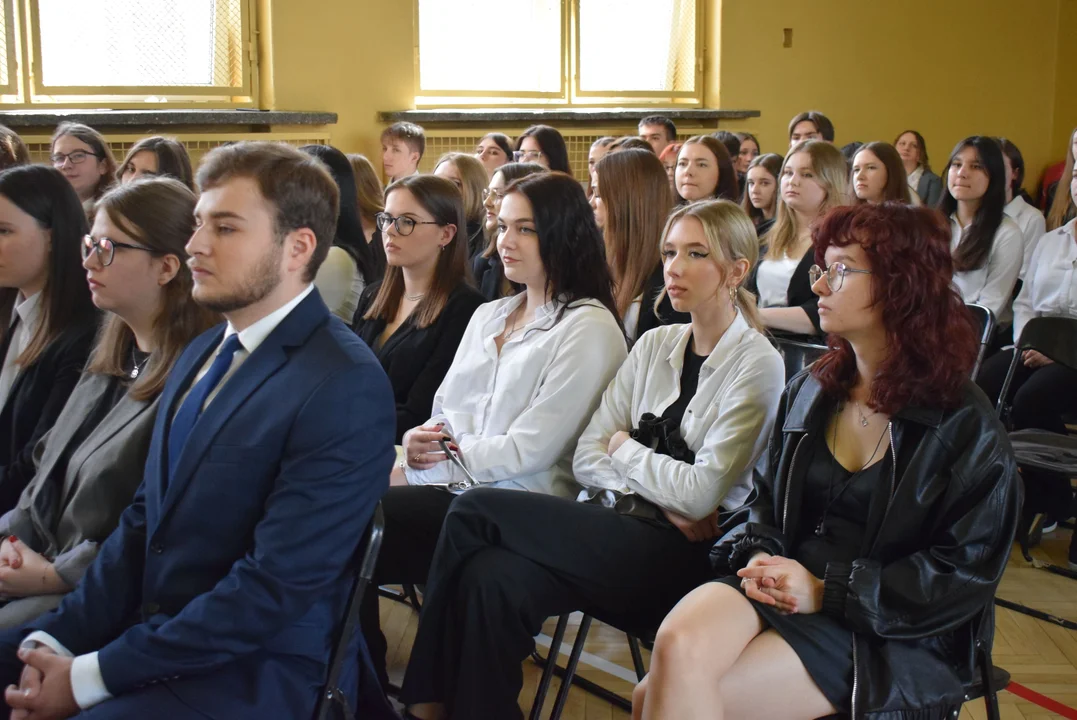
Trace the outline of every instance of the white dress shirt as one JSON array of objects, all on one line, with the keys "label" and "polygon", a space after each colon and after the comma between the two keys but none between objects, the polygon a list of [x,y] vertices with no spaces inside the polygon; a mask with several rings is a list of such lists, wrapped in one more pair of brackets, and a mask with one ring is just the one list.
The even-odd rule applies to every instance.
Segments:
[{"label": "white dress shirt", "polygon": [[[453,362],[435,396],[428,426],[444,422],[444,430],[455,439],[465,466],[478,482],[500,487],[574,497],[578,489],[571,476],[572,456],[577,440],[598,405],[601,394],[627,356],[626,340],[613,314],[596,300],[577,301],[556,321],[563,304],[553,301],[537,309],[534,320],[516,333],[498,351],[494,340],[504,332],[507,316],[526,300],[523,293],[479,306],[463,335]],[[428,470],[404,469],[409,485],[465,481],[460,469],[444,460]],[[410,430],[402,440],[405,448]]]},{"label": "white dress shirt", "polygon": [[922,165],[918,165],[915,170],[907,174],[907,182],[910,189],[911,189],[914,196],[919,199],[918,186],[921,178],[924,172],[924,168]]},{"label": "white dress shirt", "polygon": [[1077,220],[1073,220],[1062,227],[1045,234],[1037,241],[1021,291],[1014,302],[1014,340],[1019,341],[1022,330],[1029,320],[1035,317],[1062,317],[1077,318]]},{"label": "white dress shirt", "polygon": [[[242,348],[234,354],[232,364],[216,387],[207,398],[203,406],[204,409],[247,357],[256,350],[280,323],[315,287],[311,284],[293,300],[238,333]],[[97,651],[75,657],[71,669],[71,680],[73,696],[77,704],[84,710],[113,697],[106,687],[100,669]],[[57,655],[72,657],[73,653],[47,633],[35,630],[23,640],[21,647],[34,647],[42,645],[52,649]],[[192,383],[191,388],[206,374],[217,355],[216,350],[208,358]],[[237,332],[229,321],[222,341]],[[182,400],[174,405],[177,410],[182,404]]]},{"label": "white dress shirt", "polygon": [[[981,268],[962,272],[954,272],[953,281],[965,303],[983,305],[991,310],[999,324],[1006,325],[1012,321],[1011,302],[1013,290],[1019,275],[1023,258],[1024,243],[1020,228],[1005,215],[993,239],[992,247],[987,260]],[[964,233],[954,213],[951,217],[951,252],[956,249]]]},{"label": "white dress shirt", "polygon": [[1019,278],[1024,280],[1036,242],[1046,233],[1046,221],[1042,212],[1027,203],[1020,195],[1016,195],[1004,208],[1004,213],[1016,223],[1021,231],[1023,240],[1023,259]]},{"label": "white dress shirt", "polygon": [[788,303],[788,291],[792,277],[803,258],[792,258],[787,255],[779,260],[765,259],[760,262],[757,274],[757,288],[759,292],[759,308],[778,307],[786,307]]},{"label": "white dress shirt", "polygon": [[585,488],[637,494],[659,506],[694,520],[704,518],[720,506],[732,510],[742,505],[753,487],[753,467],[769,441],[785,380],[783,360],[767,339],[748,324],[739,313],[701,367],[696,391],[680,422],[681,435],[695,455],[694,464],[676,460],[634,440],[626,440],[611,457],[608,453],[609,440],[616,432],[632,430],[646,411],[659,416],[679,398],[681,372],[692,329],[691,323],[657,327],[641,337],[603,396],[601,404],[579,441],[572,463],[576,481]]},{"label": "white dress shirt", "polygon": [[14,323],[17,317],[19,322],[7,350],[0,373],[0,408],[4,405],[18,375],[20,368],[15,361],[28,346],[37,328],[38,320],[40,316],[40,305],[41,295],[39,291],[30,297],[17,302],[13,309],[10,322]]}]

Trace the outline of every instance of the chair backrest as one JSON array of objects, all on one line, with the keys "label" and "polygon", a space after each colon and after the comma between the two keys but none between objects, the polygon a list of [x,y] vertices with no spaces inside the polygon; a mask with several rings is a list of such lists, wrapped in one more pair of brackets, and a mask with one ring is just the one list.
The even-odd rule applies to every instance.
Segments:
[{"label": "chair backrest", "polygon": [[782,357],[785,365],[786,382],[788,382],[796,375],[824,354],[829,348],[825,345],[817,343],[803,337],[771,334],[771,341]]},{"label": "chair backrest", "polygon": [[384,516],[382,506],[379,502],[358,548],[355,563],[356,577],[347,604],[335,645],[330,656],[329,669],[326,682],[315,713],[315,720],[328,720],[333,707],[340,708],[341,716],[349,719],[354,717],[346,696],[339,687],[339,683],[344,661],[348,653],[351,640],[357,628],[359,609],[364,593],[372,580],[382,542],[384,529]]},{"label": "chair backrest", "polygon": [[1025,350],[1035,350],[1057,363],[1073,369],[1077,369],[1077,318],[1051,317],[1037,317],[1029,320],[1024,327],[1019,338],[998,399],[997,406],[998,415],[1006,423],[1008,415],[1007,399],[1012,381]]},{"label": "chair backrest", "polygon": [[970,311],[980,331],[979,349],[975,363],[970,375],[975,380],[984,359],[986,351],[994,336],[996,321],[992,311],[985,306],[977,304],[966,304],[966,308]]}]

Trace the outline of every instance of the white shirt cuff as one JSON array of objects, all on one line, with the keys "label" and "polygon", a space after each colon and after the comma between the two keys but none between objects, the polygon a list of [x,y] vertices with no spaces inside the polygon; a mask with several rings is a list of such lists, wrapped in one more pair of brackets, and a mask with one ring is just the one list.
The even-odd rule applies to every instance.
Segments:
[{"label": "white shirt cuff", "polygon": [[20,648],[33,649],[43,645],[62,657],[74,657],[71,669],[71,680],[73,696],[80,708],[85,710],[113,697],[104,684],[96,652],[76,657],[62,644],[49,634],[41,631],[33,631],[21,642]]}]

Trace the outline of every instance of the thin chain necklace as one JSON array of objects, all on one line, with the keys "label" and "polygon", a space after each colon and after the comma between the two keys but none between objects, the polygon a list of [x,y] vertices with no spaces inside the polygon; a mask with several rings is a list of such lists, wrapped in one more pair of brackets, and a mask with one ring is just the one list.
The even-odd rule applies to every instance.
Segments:
[{"label": "thin chain necklace", "polygon": [[412,295],[404,291],[403,294],[404,299],[410,302],[416,302],[421,300],[425,297],[425,293],[420,293]]},{"label": "thin chain necklace", "polygon": [[865,463],[849,477],[832,499],[834,468],[838,465],[837,454],[837,432],[840,415],[840,409],[839,414],[835,416],[832,434],[832,462],[830,469],[828,483],[827,501],[820,520],[816,527],[814,532],[817,537],[823,537],[826,533],[826,521],[831,507],[843,494],[861,472],[871,464],[877,454],[889,427],[889,423],[884,428],[871,455]]},{"label": "thin chain necklace", "polygon": [[868,427],[869,423],[869,418],[874,416],[878,412],[873,412],[866,416],[865,415],[858,401],[854,399],[854,404],[858,414],[859,422],[862,427]]},{"label": "thin chain necklace", "polygon": [[140,362],[138,361],[136,353],[136,345],[133,344],[131,351],[132,369],[129,374],[131,379],[137,379],[145,365],[149,360],[149,354]]}]

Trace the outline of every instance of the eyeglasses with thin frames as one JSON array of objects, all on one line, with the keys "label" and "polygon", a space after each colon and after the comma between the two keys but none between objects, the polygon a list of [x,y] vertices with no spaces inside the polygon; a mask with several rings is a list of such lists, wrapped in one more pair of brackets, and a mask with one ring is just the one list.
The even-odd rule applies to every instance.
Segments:
[{"label": "eyeglasses with thin frames", "polygon": [[844,278],[847,273],[868,274],[872,274],[871,271],[858,269],[848,268],[844,263],[836,262],[826,268],[826,271],[817,265],[813,265],[809,270],[809,278],[812,285],[816,284],[821,277],[826,276],[828,286],[832,292],[836,292],[840,290],[843,284]]},{"label": "eyeglasses with thin frames", "polygon": [[516,162],[527,162],[541,158],[545,154],[540,150],[519,150],[513,152],[513,157]]},{"label": "eyeglasses with thin frames", "polygon": [[504,191],[487,188],[482,190],[482,199],[485,201],[492,197],[495,202],[503,199],[505,195]]},{"label": "eyeglasses with thin frames", "polygon": [[435,221],[421,221],[405,216],[394,217],[387,213],[383,212],[375,215],[375,219],[378,227],[382,232],[388,232],[389,226],[394,226],[398,235],[405,237],[411,235],[417,225],[444,225]]},{"label": "eyeglasses with thin frames", "polygon": [[100,158],[97,154],[93,152],[84,150],[76,150],[69,153],[54,153],[49,157],[54,167],[62,167],[68,160],[74,165],[78,165],[84,163],[89,157]]},{"label": "eyeglasses with thin frames", "polygon": [[116,248],[139,250],[154,254],[156,252],[149,248],[114,241],[104,236],[98,240],[89,235],[85,235],[81,247],[81,254],[83,261],[87,260],[92,252],[96,252],[98,259],[102,266],[107,267],[113,263]]}]

